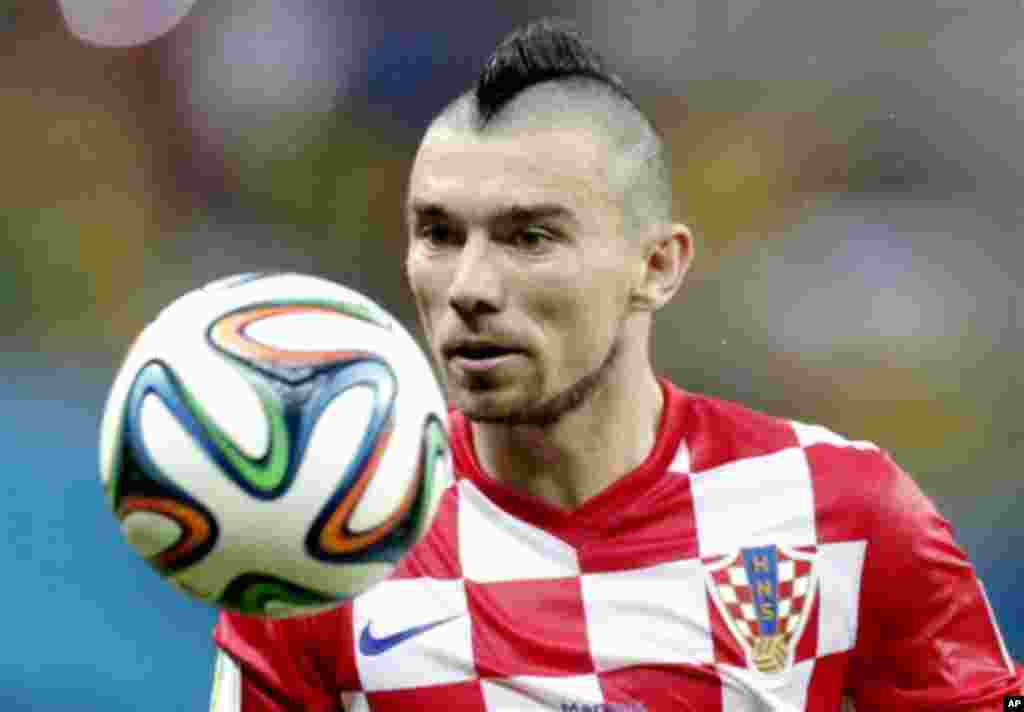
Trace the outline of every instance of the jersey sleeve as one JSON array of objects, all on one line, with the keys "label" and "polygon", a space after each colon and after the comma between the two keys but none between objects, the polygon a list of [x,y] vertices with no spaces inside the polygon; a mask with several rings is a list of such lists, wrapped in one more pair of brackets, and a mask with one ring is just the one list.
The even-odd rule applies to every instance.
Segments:
[{"label": "jersey sleeve", "polygon": [[950,523],[942,517],[910,477],[884,455],[879,455],[880,466],[872,471],[874,497],[866,516],[872,520],[862,583],[857,643],[850,662],[850,693],[858,710],[905,711],[999,709],[1003,695],[1019,691],[1024,676],[1009,656],[982,585],[962,548],[956,543]]},{"label": "jersey sleeve", "polygon": [[243,676],[242,670],[236,660],[222,650],[217,653],[211,699],[210,712],[239,712],[243,710],[262,712],[282,712],[289,709],[298,709],[283,701],[267,694],[266,690],[251,676]]},{"label": "jersey sleeve", "polygon": [[350,605],[346,605],[318,615],[286,619],[266,619],[223,612],[214,630],[214,639],[220,650],[213,692],[212,712],[337,712],[341,709],[340,694],[347,684],[344,661],[337,651],[345,649],[344,636],[350,637]]}]

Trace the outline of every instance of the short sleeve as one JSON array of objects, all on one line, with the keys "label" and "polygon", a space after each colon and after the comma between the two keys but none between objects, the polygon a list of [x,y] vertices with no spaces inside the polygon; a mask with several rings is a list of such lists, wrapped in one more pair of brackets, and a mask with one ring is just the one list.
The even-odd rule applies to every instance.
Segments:
[{"label": "short sleeve", "polygon": [[989,705],[1020,688],[1022,675],[1010,658],[981,583],[963,549],[955,541],[952,528],[912,479],[885,455],[878,455],[880,465],[871,475],[877,480],[868,486],[876,493],[865,516],[871,520],[860,606],[860,630],[850,664],[850,693],[858,710],[884,710],[888,712],[967,709]]},{"label": "short sleeve", "polygon": [[338,671],[339,631],[347,630],[342,621],[350,613],[347,605],[323,614],[287,619],[266,619],[223,612],[214,630],[214,639],[218,647],[230,656],[240,671],[239,692],[240,712],[335,712],[341,710]]}]

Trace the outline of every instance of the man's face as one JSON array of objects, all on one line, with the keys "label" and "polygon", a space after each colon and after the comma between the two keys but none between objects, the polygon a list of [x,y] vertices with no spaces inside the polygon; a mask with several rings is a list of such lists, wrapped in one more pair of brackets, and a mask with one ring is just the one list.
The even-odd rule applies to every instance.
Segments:
[{"label": "man's face", "polygon": [[[619,336],[629,296],[630,273],[641,258],[637,246],[624,238],[621,207],[608,189],[607,151],[595,137],[583,130],[545,131],[483,137],[470,133],[432,132],[421,147],[410,177],[408,212],[410,240],[407,258],[408,276],[423,325],[453,404],[473,419],[494,422],[535,422],[560,399],[579,398],[581,380],[599,381]],[[483,345],[498,346],[496,359]]]}]

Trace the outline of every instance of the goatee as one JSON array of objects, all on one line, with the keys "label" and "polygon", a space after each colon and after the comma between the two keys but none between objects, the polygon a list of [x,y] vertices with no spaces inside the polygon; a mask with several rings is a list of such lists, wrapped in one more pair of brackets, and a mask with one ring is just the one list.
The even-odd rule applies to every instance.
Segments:
[{"label": "goatee", "polygon": [[528,404],[518,410],[503,414],[496,415],[475,411],[470,408],[460,409],[468,419],[476,423],[515,426],[533,426],[543,428],[556,424],[566,415],[578,409],[590,399],[607,379],[621,352],[621,337],[617,335],[604,358],[596,368],[556,395],[537,405]]}]

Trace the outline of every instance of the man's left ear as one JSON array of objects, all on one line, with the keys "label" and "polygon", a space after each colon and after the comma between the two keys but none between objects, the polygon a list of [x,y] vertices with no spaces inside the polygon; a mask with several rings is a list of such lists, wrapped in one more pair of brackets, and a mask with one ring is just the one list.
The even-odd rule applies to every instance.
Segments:
[{"label": "man's left ear", "polygon": [[651,240],[644,248],[644,257],[639,282],[635,287],[630,299],[631,306],[640,311],[656,311],[666,304],[678,290],[692,262],[694,251],[694,242],[691,231],[684,223],[671,224],[669,235]]}]

